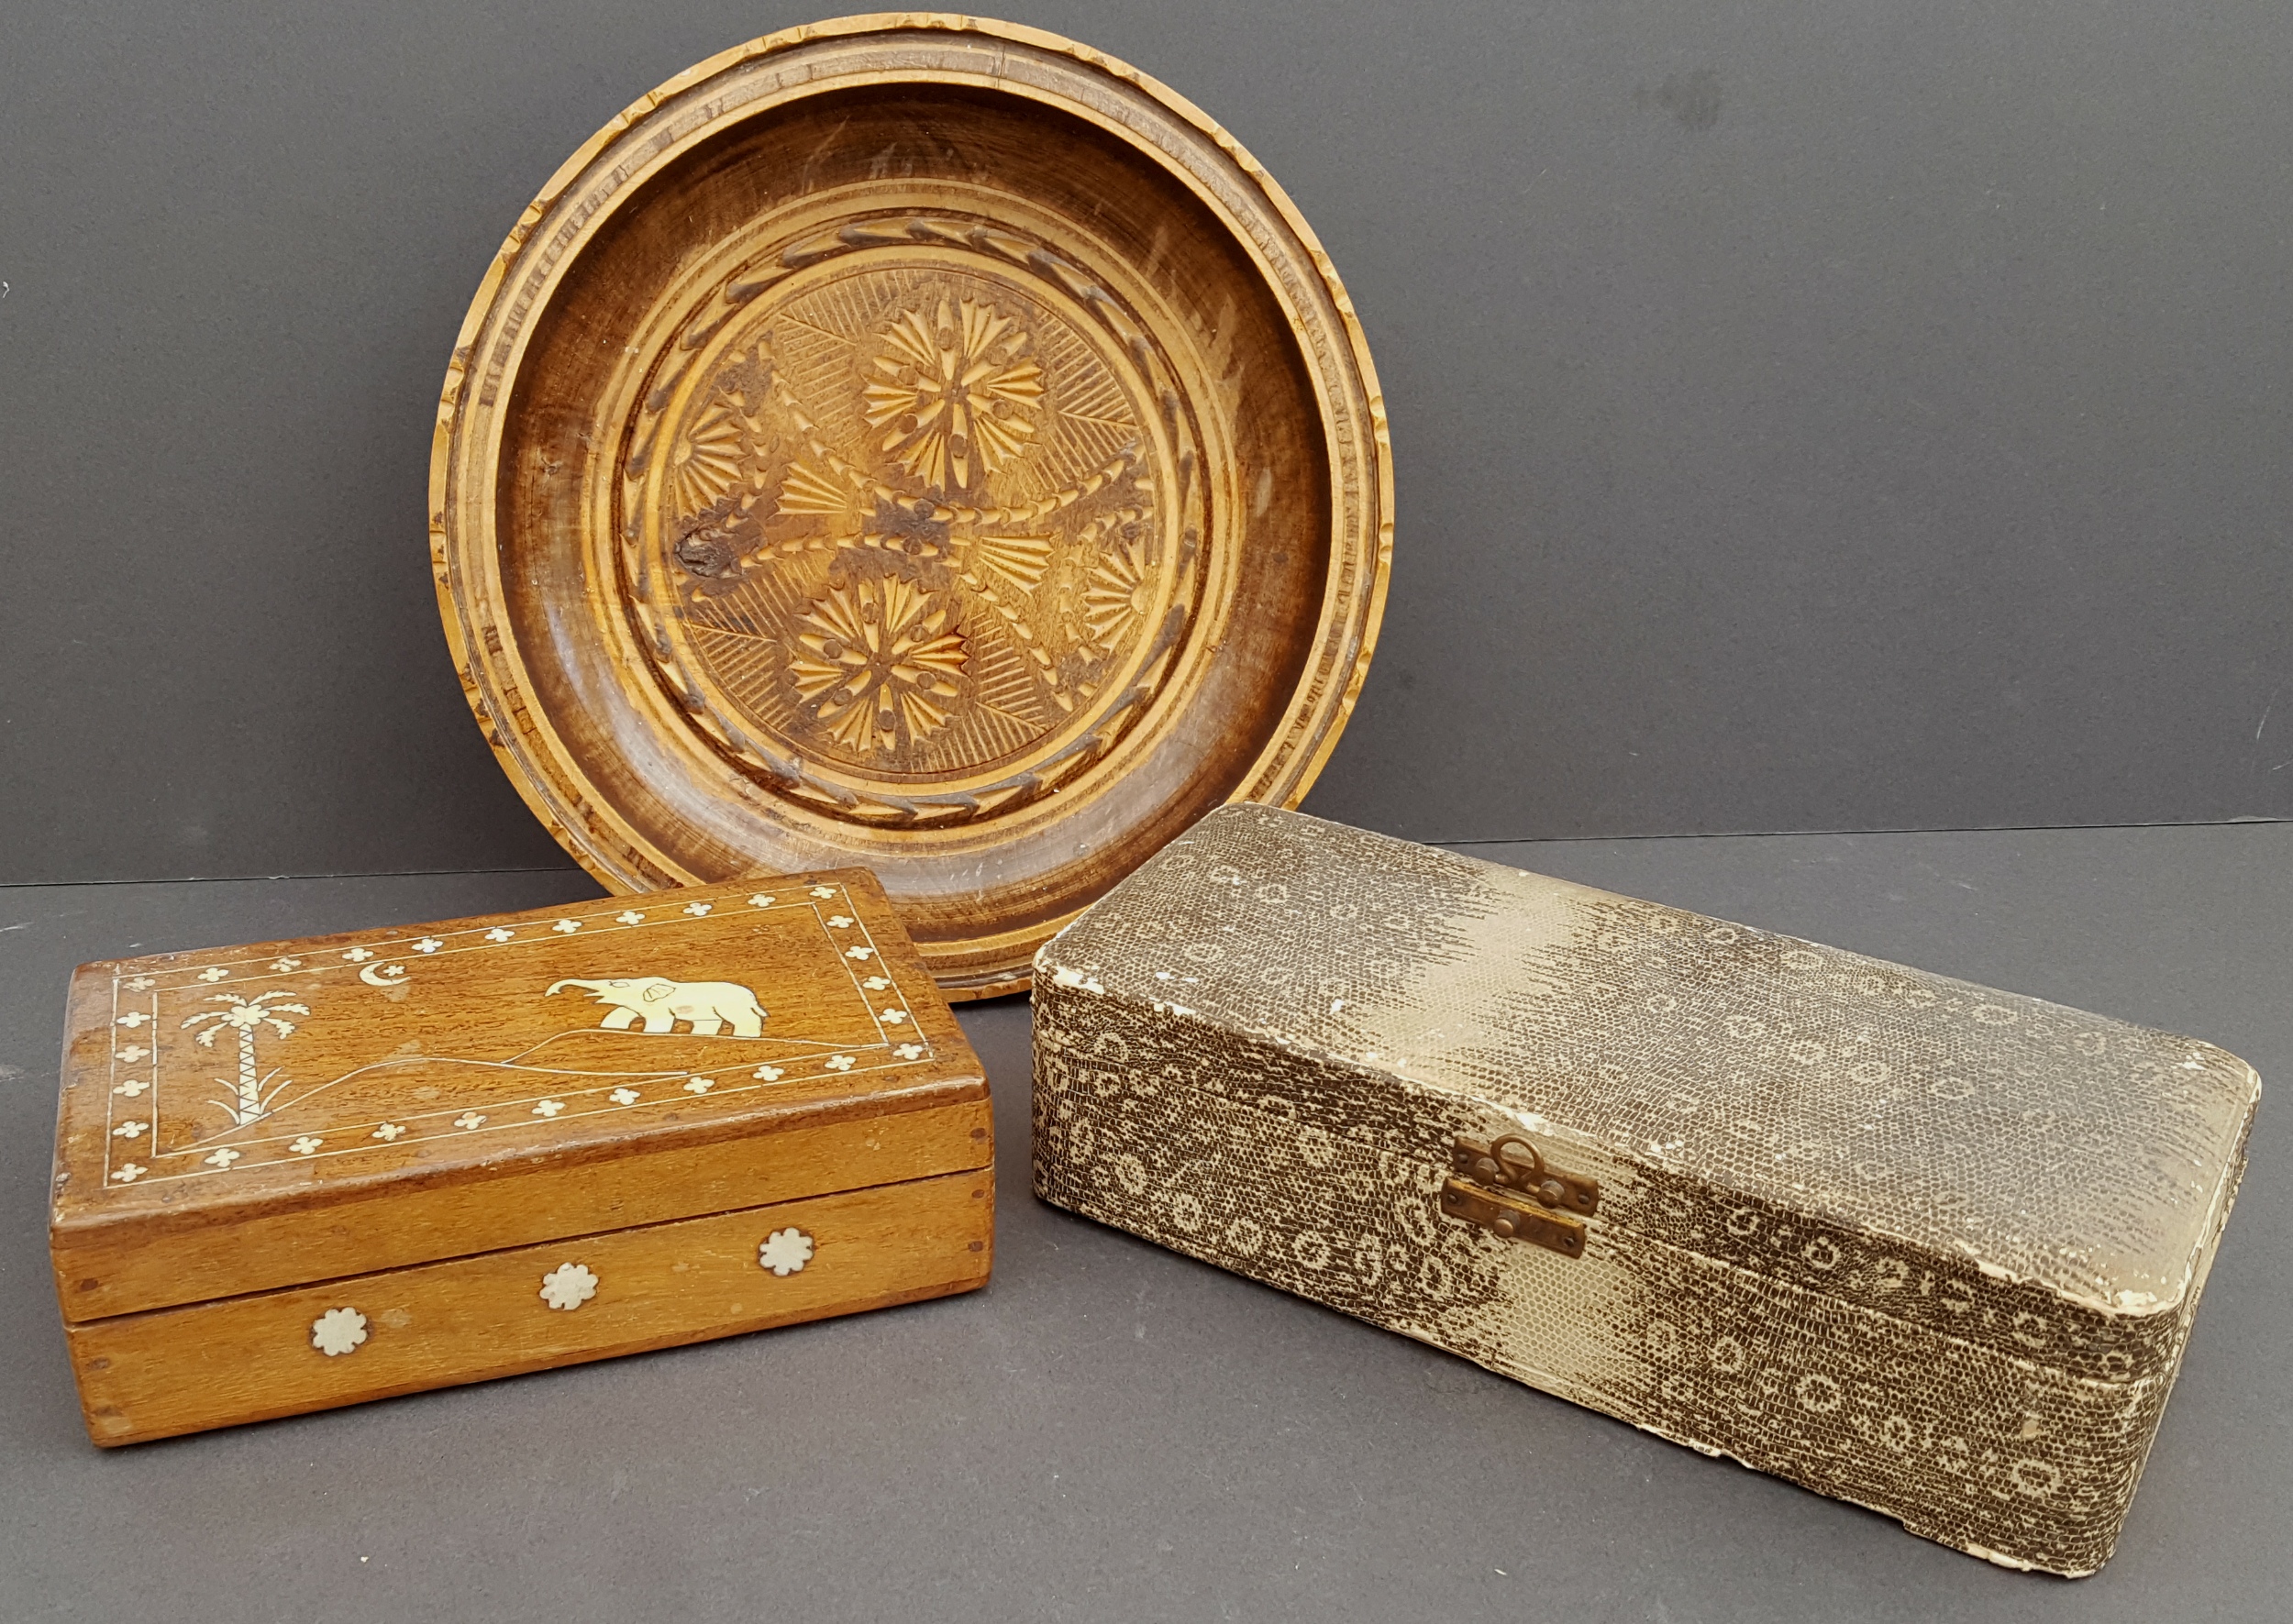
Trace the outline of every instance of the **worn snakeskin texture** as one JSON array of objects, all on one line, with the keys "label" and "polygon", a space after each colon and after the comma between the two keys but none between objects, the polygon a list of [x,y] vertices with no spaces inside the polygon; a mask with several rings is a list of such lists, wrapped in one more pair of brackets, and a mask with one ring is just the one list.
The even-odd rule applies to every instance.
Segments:
[{"label": "worn snakeskin texture", "polygon": [[[2258,1085],[2248,1066],[2208,1044],[1268,809],[1214,812],[1047,946],[1037,964],[1035,1177],[1043,1199],[1392,1328],[1661,1434],[1883,1511],[1921,1534],[2007,1564],[2088,1574],[2107,1559],[2160,1416],[2238,1175]],[[1602,1181],[1585,1255],[1575,1260],[1438,1213],[1453,1138],[1526,1132],[1556,1166]]]}]

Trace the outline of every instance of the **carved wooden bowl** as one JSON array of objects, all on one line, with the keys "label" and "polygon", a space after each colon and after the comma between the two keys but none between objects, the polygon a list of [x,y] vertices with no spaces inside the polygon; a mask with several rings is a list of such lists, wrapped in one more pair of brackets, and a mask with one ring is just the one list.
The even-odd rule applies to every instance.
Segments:
[{"label": "carved wooden bowl", "polygon": [[1366,674],[1386,591],[1392,510],[1390,450],[1369,357],[1346,296],[1310,230],[1269,176],[1191,104],[1134,70],[1052,34],[980,19],[910,15],[849,18],[771,36],[704,62],[632,105],[572,157],[522,216],[478,292],[447,372],[432,470],[432,549],[443,614],[471,704],[513,780],[562,845],[609,888],[627,891],[858,862],[877,871],[944,987],[957,998],[1018,990],[1047,936],[1205,811],[1229,799],[1295,803],[1332,749]]}]

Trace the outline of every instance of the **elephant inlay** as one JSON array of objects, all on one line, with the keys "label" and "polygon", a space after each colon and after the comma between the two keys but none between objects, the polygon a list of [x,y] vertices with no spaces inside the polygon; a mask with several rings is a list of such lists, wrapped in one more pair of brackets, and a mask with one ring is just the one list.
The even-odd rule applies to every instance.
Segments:
[{"label": "elephant inlay", "polygon": [[627,1031],[642,1020],[642,1031],[648,1033],[670,1033],[678,1021],[689,1022],[693,1036],[716,1036],[729,1024],[733,1037],[760,1037],[767,1013],[748,987],[725,982],[681,982],[658,977],[605,979],[566,978],[550,986],[544,996],[552,996],[566,986],[583,989],[599,1003],[614,1006],[600,1023],[603,1030]]}]

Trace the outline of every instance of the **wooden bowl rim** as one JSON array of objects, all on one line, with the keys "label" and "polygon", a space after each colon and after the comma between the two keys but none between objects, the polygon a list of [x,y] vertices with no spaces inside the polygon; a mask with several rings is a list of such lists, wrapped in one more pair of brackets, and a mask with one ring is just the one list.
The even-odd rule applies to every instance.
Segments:
[{"label": "wooden bowl rim", "polygon": [[[765,57],[820,42],[882,33],[936,31],[982,36],[1062,56],[1139,92],[1206,138],[1224,153],[1290,233],[1320,279],[1363,396],[1368,446],[1375,474],[1375,546],[1363,562],[1359,627],[1353,659],[1335,698],[1325,702],[1320,736],[1291,774],[1278,804],[1294,809],[1312,788],[1351,718],[1376,648],[1389,592],[1395,511],[1391,448],[1381,390],[1358,316],[1321,241],[1283,188],[1235,138],[1184,95],[1124,61],[1053,31],[988,17],[932,12],[882,12],[835,17],[772,32],[713,55],[670,77],[614,116],[563,161],[526,206],[481,279],[455,339],[435,423],[428,489],[431,565],[443,628],[472,715],[513,787],[559,846],[611,892],[632,889],[561,816],[544,785],[536,783],[491,716],[476,672],[480,664],[451,584],[448,503],[451,470],[464,419],[460,405],[475,347],[534,231],[578,181],[662,105],[719,75]],[[987,984],[942,985],[954,1000],[1023,992],[1030,986],[1034,951],[1076,916],[1071,913],[1045,924],[983,931],[967,940],[971,947],[997,946],[1018,956],[1016,968]],[[826,94],[865,81],[829,75],[803,94]],[[1317,641],[1329,635],[1331,616],[1325,603]],[[1317,402],[1316,412],[1327,421],[1327,402]]]}]

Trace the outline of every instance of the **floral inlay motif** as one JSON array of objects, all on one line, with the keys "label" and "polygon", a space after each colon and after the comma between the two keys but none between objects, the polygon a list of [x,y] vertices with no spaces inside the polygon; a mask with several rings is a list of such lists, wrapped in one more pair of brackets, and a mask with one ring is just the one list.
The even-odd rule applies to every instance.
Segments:
[{"label": "floral inlay motif", "polygon": [[271,961],[269,967],[280,973],[287,973],[300,967],[303,962],[299,957],[287,956]]},{"label": "floral inlay motif", "polygon": [[128,989],[136,991],[145,991],[156,984],[150,977],[139,976],[130,979],[124,984]]},{"label": "floral inlay motif", "polygon": [[378,1126],[372,1132],[370,1137],[388,1143],[393,1143],[407,1132],[404,1126],[393,1122],[384,1122]]},{"label": "floral inlay motif", "polygon": [[1033,436],[1044,390],[1042,368],[1026,355],[1027,335],[1015,320],[968,296],[956,303],[942,298],[931,320],[916,310],[903,313],[883,335],[885,351],[875,363],[877,376],[863,390],[867,420],[872,428],[886,430],[880,446],[930,488],[967,488],[978,475],[1005,467]]},{"label": "floral inlay motif", "polygon": [[641,922],[645,917],[644,913],[632,910],[627,910],[615,916],[617,921],[626,925],[635,925]]},{"label": "floral inlay motif", "polygon": [[854,1056],[839,1054],[829,1056],[824,1063],[825,1069],[836,1072],[848,1071],[855,1064]]},{"label": "floral inlay motif", "polygon": [[150,1052],[139,1045],[131,1044],[117,1051],[116,1057],[121,1061],[131,1064],[140,1060]]},{"label": "floral inlay motif", "polygon": [[138,1027],[151,1018],[142,1011],[131,1011],[116,1019],[116,1023],[132,1029]]},{"label": "floral inlay motif", "polygon": [[129,1139],[140,1137],[147,1130],[147,1124],[139,1121],[131,1121],[122,1122],[112,1130],[113,1136]]},{"label": "floral inlay motif", "polygon": [[751,1075],[757,1079],[769,1082],[777,1081],[784,1075],[782,1068],[769,1065],[759,1066]]},{"label": "floral inlay motif", "polygon": [[131,1183],[145,1174],[149,1170],[137,1164],[129,1162],[114,1170],[111,1175],[112,1179],[124,1184]]},{"label": "floral inlay motif", "polygon": [[466,1111],[454,1120],[454,1125],[466,1131],[471,1131],[482,1125],[488,1120],[484,1115],[474,1111]]},{"label": "floral inlay motif", "polygon": [[772,896],[764,894],[751,895],[748,900],[749,905],[756,908],[768,908],[773,905],[775,900]]},{"label": "floral inlay motif", "polygon": [[436,954],[444,945],[441,939],[432,936],[426,936],[414,943],[415,951],[426,955]]},{"label": "floral inlay motif", "polygon": [[242,1153],[235,1149],[227,1147],[216,1150],[204,1158],[205,1163],[221,1169],[227,1169],[242,1156]]},{"label": "floral inlay motif", "polygon": [[694,901],[687,905],[682,911],[687,914],[697,918],[707,915],[712,910],[712,904],[704,901]]},{"label": "floral inlay motif", "polygon": [[563,1111],[566,1108],[563,1102],[553,1099],[545,1099],[533,1107],[530,1114],[546,1118],[552,1118]]},{"label": "floral inlay motif", "polygon": [[817,900],[829,900],[837,894],[834,889],[826,886],[816,886],[811,889],[809,895]]},{"label": "floral inlay motif", "polygon": [[567,1262],[543,1276],[539,1297],[552,1309],[570,1311],[576,1309],[595,1296],[599,1284],[599,1277],[583,1265]]},{"label": "floral inlay motif", "polygon": [[863,987],[872,991],[879,991],[888,989],[892,984],[889,978],[879,975],[867,978],[860,983]]},{"label": "floral inlay motif", "polygon": [[814,1245],[812,1238],[800,1229],[791,1227],[772,1232],[759,1247],[759,1265],[781,1278],[803,1270],[814,1256]]},{"label": "floral inlay motif", "polygon": [[485,940],[498,944],[507,942],[515,937],[515,933],[505,927],[497,926],[485,933]]},{"label": "floral inlay motif", "polygon": [[210,984],[227,978],[228,972],[218,967],[210,967],[199,973],[198,979]]},{"label": "floral inlay motif", "polygon": [[922,1045],[912,1043],[897,1045],[892,1052],[902,1059],[912,1061],[922,1056],[926,1052]]},{"label": "floral inlay motif", "polygon": [[957,680],[968,657],[963,636],[953,628],[954,604],[896,574],[862,576],[835,585],[800,619],[797,640],[802,652],[792,652],[787,669],[808,711],[835,740],[854,750],[896,748],[931,735],[947,723],[950,706],[963,690]]},{"label": "floral inlay motif", "polygon": [[683,1086],[684,1090],[696,1096],[709,1092],[714,1086],[713,1080],[705,1077],[695,1077],[687,1079]]},{"label": "floral inlay motif", "polygon": [[312,1345],[330,1358],[351,1353],[366,1341],[368,1321],[364,1316],[353,1308],[344,1307],[328,1310],[312,1324]]},{"label": "floral inlay motif", "polygon": [[146,1091],[150,1085],[142,1079],[130,1079],[115,1088],[114,1093],[132,1098],[139,1095]]},{"label": "floral inlay motif", "polygon": [[898,1025],[905,1022],[909,1018],[907,1012],[902,1009],[888,1009],[880,1012],[880,1019],[888,1024]]},{"label": "floral inlay motif", "polygon": [[307,1156],[317,1151],[324,1143],[323,1139],[305,1134],[292,1142],[289,1148],[298,1154]]},{"label": "floral inlay motif", "polygon": [[642,1096],[639,1091],[626,1087],[621,1087],[613,1090],[608,1097],[613,1102],[625,1106],[632,1105],[641,1099]]},{"label": "floral inlay motif", "polygon": [[577,932],[581,927],[580,922],[570,918],[565,918],[558,921],[551,928],[558,934],[568,934]]},{"label": "floral inlay motif", "polygon": [[874,956],[874,949],[865,946],[855,946],[846,950],[845,956],[857,960],[864,961]]},{"label": "floral inlay motif", "polygon": [[825,922],[830,928],[840,929],[848,928],[855,922],[848,916],[837,914],[828,917]]},{"label": "floral inlay motif", "polygon": [[375,954],[371,950],[360,946],[346,951],[341,956],[345,960],[354,963],[362,963],[374,957]]}]

